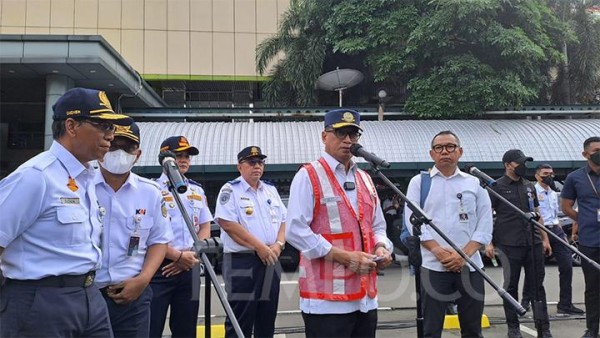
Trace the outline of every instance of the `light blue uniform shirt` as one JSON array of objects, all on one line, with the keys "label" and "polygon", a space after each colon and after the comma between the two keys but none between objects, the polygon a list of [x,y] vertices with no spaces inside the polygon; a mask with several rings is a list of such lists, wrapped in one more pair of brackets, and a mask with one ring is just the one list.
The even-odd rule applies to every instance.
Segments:
[{"label": "light blue uniform shirt", "polygon": [[[481,187],[478,179],[457,169],[454,174],[445,178],[435,166],[430,172],[431,180],[431,185],[429,193],[424,204],[423,209],[437,227],[461,249],[470,241],[475,241],[485,245],[489,244],[492,238],[493,222],[491,203],[488,193]],[[430,270],[441,272],[447,271],[430,251],[421,246],[422,266]],[[421,176],[420,174],[413,177],[409,184],[406,195],[408,199],[418,206],[420,204]],[[419,239],[423,242],[434,239],[441,247],[452,248],[436,231],[424,224],[421,228],[422,234]],[[413,228],[409,220],[413,212],[405,206],[404,218],[405,224],[409,225],[408,230],[412,234]],[[483,263],[477,250],[471,258],[478,267],[483,268]],[[460,213],[467,214],[467,219],[461,220]],[[470,265],[470,271],[476,271]]]},{"label": "light blue uniform shirt", "polygon": [[[161,193],[165,201],[169,216],[173,235],[173,240],[168,244],[178,250],[190,250],[193,246],[193,239],[189,231],[187,226],[174,198],[168,188],[168,178],[164,173],[156,180],[160,187]],[[194,225],[197,233],[199,230],[199,226],[204,223],[212,221],[212,215],[207,205],[206,198],[204,191],[197,183],[186,179],[185,182],[188,188],[184,194],[178,194],[181,200]]]},{"label": "light blue uniform shirt", "polygon": [[[106,215],[104,219],[104,231],[102,245],[103,254],[102,267],[96,274],[96,282],[100,288],[118,283],[136,276],[141,272],[148,247],[157,244],[168,244],[172,239],[172,234],[165,207],[165,217],[161,210],[163,199],[156,183],[132,173],[116,193],[105,181],[102,173],[98,170],[94,182],[98,199],[101,205],[106,208]],[[139,246],[137,250],[128,251],[132,235],[139,238]]]},{"label": "light blue uniform shirt", "polygon": [[[286,238],[289,243],[300,250],[306,258],[313,259],[325,256],[331,249],[332,245],[319,234],[314,233],[310,227],[313,218],[314,202],[313,189],[306,169],[302,168],[298,172],[291,183],[286,224]],[[311,314],[343,314],[357,311],[366,312],[378,308],[377,297],[373,298],[366,296],[356,301],[332,301],[304,298],[300,298],[300,311]],[[323,157],[333,172],[338,183],[343,186],[344,182],[355,182],[356,164],[352,163],[350,170],[346,173],[344,165],[339,162],[327,153],[323,152]],[[385,220],[381,206],[378,198],[373,223],[373,230],[376,243],[384,243],[388,251],[393,252],[392,242],[387,238]],[[356,189],[344,191],[354,210],[358,211],[358,198]]]},{"label": "light blue uniform shirt", "polygon": [[[238,223],[259,240],[265,244],[270,245],[274,244],[277,240],[277,235],[280,229],[281,224],[285,222],[286,210],[275,187],[260,180],[256,191],[240,176],[236,180],[226,183],[220,191],[215,213],[215,218]],[[221,238],[224,248],[224,252],[232,252],[247,251],[252,249],[243,246],[234,241],[225,231],[221,231]]]},{"label": "light blue uniform shirt", "polygon": [[94,187],[91,183],[95,171],[92,166],[85,166],[60,144],[54,140],[49,150],[42,153],[29,160],[0,182],[0,247],[5,247],[0,266],[4,275],[9,278],[20,280],[37,280],[48,276],[84,274],[100,267],[101,261],[100,239],[102,230],[101,217]]}]

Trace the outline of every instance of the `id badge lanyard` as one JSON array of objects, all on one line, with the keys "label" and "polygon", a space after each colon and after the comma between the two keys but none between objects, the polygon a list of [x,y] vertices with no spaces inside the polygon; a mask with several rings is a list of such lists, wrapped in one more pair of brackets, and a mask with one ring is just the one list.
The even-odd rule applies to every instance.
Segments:
[{"label": "id badge lanyard", "polygon": [[[593,190],[594,190],[595,194],[600,198],[600,194],[597,189],[590,176],[589,173],[586,173],[589,181]],[[597,222],[599,222],[600,224],[600,207],[598,207],[597,210]]]}]

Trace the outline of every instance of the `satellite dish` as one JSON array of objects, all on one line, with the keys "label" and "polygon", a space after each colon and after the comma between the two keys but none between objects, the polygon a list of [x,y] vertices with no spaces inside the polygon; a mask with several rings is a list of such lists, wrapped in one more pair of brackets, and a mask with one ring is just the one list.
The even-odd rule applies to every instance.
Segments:
[{"label": "satellite dish", "polygon": [[339,106],[342,107],[342,102],[343,90],[350,88],[356,85],[361,82],[364,78],[363,74],[360,71],[352,69],[341,69],[337,68],[336,70],[328,72],[320,76],[317,80],[317,87],[320,89],[330,91],[339,91]]}]

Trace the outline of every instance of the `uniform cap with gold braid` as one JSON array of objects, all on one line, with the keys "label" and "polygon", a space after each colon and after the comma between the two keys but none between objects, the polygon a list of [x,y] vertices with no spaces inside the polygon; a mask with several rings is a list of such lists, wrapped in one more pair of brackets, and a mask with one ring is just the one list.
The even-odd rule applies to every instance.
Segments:
[{"label": "uniform cap with gold braid", "polygon": [[54,112],[53,116],[53,120],[65,120],[68,118],[82,118],[107,121],[119,125],[129,125],[134,121],[129,117],[122,114],[118,114],[113,111],[111,104],[105,92],[92,89],[80,88],[73,88],[63,94],[52,107]]},{"label": "uniform cap with gold braid", "polygon": [[166,151],[179,152],[187,151],[189,155],[199,155],[199,150],[195,147],[190,145],[189,141],[183,136],[173,136],[168,138],[162,142],[160,148],[160,152]]},{"label": "uniform cap with gold braid", "polygon": [[132,124],[128,126],[123,126],[117,125],[116,128],[114,135],[115,137],[119,136],[128,138],[133,141],[137,143],[139,146],[140,142],[140,132],[139,128],[135,122],[132,122]]},{"label": "uniform cap with gold braid", "polygon": [[348,126],[353,126],[358,128],[362,130],[360,126],[360,115],[357,111],[348,109],[338,109],[329,111],[325,116],[324,123],[325,129],[330,128],[336,129]]},{"label": "uniform cap with gold braid", "polygon": [[240,151],[237,156],[238,160],[238,164],[245,160],[252,157],[256,157],[262,159],[267,158],[267,156],[263,154],[260,147],[254,146],[248,146]]}]

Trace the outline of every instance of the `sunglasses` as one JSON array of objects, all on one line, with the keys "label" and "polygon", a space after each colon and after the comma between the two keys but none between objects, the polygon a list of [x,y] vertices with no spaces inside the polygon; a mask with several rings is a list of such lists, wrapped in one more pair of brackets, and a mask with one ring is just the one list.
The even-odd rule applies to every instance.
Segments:
[{"label": "sunglasses", "polygon": [[110,122],[100,121],[95,121],[88,119],[76,119],[77,122],[89,124],[98,130],[103,132],[106,133],[114,133],[116,129],[116,125]]},{"label": "sunglasses", "polygon": [[247,159],[249,160],[245,160],[241,163],[247,163],[252,166],[258,165],[263,166],[265,163],[266,162],[262,159]]}]

